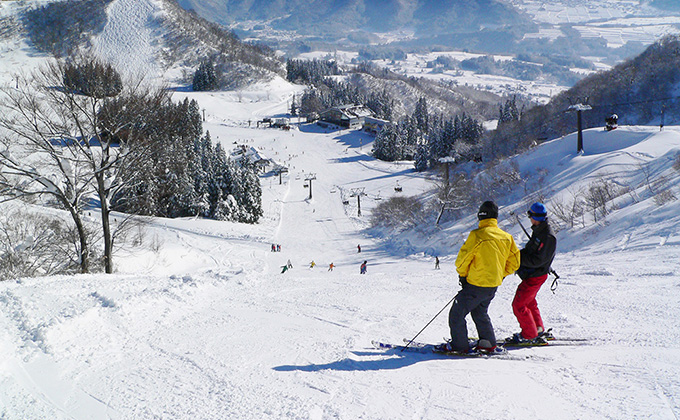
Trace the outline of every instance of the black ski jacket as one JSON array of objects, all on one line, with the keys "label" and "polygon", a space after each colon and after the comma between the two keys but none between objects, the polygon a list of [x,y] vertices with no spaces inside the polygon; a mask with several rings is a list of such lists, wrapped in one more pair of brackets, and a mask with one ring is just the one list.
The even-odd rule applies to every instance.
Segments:
[{"label": "black ski jacket", "polygon": [[517,271],[517,275],[523,280],[528,278],[541,276],[549,273],[556,251],[556,239],[547,221],[544,221],[537,225],[532,225],[532,234],[524,249],[520,251],[521,256],[520,267]]}]

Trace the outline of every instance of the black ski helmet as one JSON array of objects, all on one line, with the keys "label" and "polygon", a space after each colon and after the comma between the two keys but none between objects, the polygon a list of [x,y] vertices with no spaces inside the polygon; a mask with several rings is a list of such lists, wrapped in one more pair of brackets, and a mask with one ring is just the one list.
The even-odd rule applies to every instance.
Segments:
[{"label": "black ski helmet", "polygon": [[498,218],[498,206],[492,201],[485,201],[480,207],[477,215],[479,220],[491,218]]}]

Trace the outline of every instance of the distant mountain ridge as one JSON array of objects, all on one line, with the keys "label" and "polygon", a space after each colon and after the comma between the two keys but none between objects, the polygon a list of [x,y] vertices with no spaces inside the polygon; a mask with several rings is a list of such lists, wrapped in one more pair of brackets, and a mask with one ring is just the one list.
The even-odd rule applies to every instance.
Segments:
[{"label": "distant mountain ridge", "polygon": [[618,115],[618,125],[674,125],[678,123],[680,114],[680,35],[669,35],[651,45],[641,54],[618,65],[610,70],[593,74],[576,83],[573,87],[555,96],[549,103],[532,108],[523,113],[520,121],[500,127],[496,134],[497,141],[506,144],[518,144],[526,147],[536,141],[556,138],[572,132],[577,128],[576,112],[569,107],[580,103],[589,105],[590,109],[582,112],[582,128],[604,127],[606,118],[613,114]]},{"label": "distant mountain ridge", "polygon": [[497,0],[312,0],[311,2],[302,0],[277,0],[273,1],[255,0],[229,0],[225,1],[213,0],[177,0],[181,6],[220,24],[229,25],[237,21],[250,20],[268,21],[273,28],[285,30],[292,30],[302,34],[335,35],[339,36],[353,30],[366,30],[380,32],[409,29],[415,30],[417,36],[429,36],[448,33],[462,33],[502,26],[533,26],[532,20],[510,5]]},{"label": "distant mountain ridge", "polygon": [[[73,0],[18,4],[15,13],[0,20],[4,27],[3,33],[7,36],[26,38],[30,46],[42,53],[63,57],[78,51],[89,50],[102,58],[128,67],[136,60],[157,64],[165,70],[172,68],[180,68],[192,73],[201,61],[209,58],[224,72],[230,88],[246,85],[258,80],[269,79],[275,74],[284,74],[282,62],[270,48],[242,41],[226,28],[202,18],[179,6],[176,0]],[[102,36],[112,38],[103,46],[96,40]]]}]

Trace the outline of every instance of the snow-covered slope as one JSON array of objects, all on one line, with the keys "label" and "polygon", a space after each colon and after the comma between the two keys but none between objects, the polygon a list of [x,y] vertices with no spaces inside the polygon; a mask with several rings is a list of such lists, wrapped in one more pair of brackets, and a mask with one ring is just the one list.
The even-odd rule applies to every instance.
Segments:
[{"label": "snow-covered slope", "polygon": [[[546,323],[558,336],[588,338],[586,345],[514,350],[507,359],[451,359],[434,355],[377,351],[369,344],[373,338],[394,341],[413,337],[459,290],[453,262],[468,231],[477,225],[473,215],[453,224],[384,242],[365,234],[371,209],[390,196],[424,194],[433,186],[427,174],[413,173],[411,163],[382,163],[370,157],[371,137],[359,132],[329,132],[306,124],[287,132],[255,126],[261,118],[285,114],[291,96],[302,89],[277,79],[235,92],[175,93],[175,101],[187,96],[197,99],[206,116],[205,128],[229,150],[236,143],[257,147],[263,154],[289,166],[288,175],[262,177],[265,217],[255,226],[194,219],[149,219],[114,257],[117,273],[20,279],[0,282],[0,418],[5,419],[447,419],[451,418],[676,419],[680,414],[680,322],[679,201],[658,206],[647,186],[647,176],[666,177],[666,186],[678,195],[678,172],[673,168],[680,143],[680,127],[623,127],[611,132],[590,129],[584,133],[584,153],[576,153],[576,134],[556,139],[514,159],[528,184],[501,198],[500,224],[521,244],[525,238],[509,212],[522,213],[540,190],[549,203],[610,173],[621,187],[631,186],[604,220],[561,230],[555,268],[562,278],[554,294],[545,286],[537,297]],[[519,279],[510,275],[499,289],[489,311],[499,338],[519,330],[510,305]],[[448,335],[446,310],[418,337],[423,341],[438,342]],[[3,45],[2,63],[31,67],[29,54]],[[352,193],[361,191],[361,218]],[[368,260],[368,274],[359,275],[359,263]],[[282,274],[281,267],[290,260],[294,268]],[[441,270],[434,270],[434,255],[441,258]],[[270,252],[272,244],[281,244],[281,252]],[[312,187],[303,185],[313,175]],[[403,193],[393,190],[398,181]]]},{"label": "snow-covered slope", "polygon": [[162,7],[160,0],[118,0],[111,3],[107,11],[108,19],[103,32],[94,38],[93,51],[97,56],[112,64],[116,68],[126,72],[130,76],[143,76],[154,79],[162,76],[161,70],[158,65],[158,57],[160,53],[157,36],[154,32],[155,25],[153,25],[154,17],[161,13]]},{"label": "snow-covered slope", "polygon": [[[407,195],[425,192],[432,184],[407,164],[381,163],[369,157],[370,137],[356,132],[325,132],[308,124],[289,132],[254,127],[261,116],[282,114],[294,89],[282,82],[235,93],[189,94],[206,108],[206,129],[227,147],[236,142],[253,146],[292,169],[280,185],[278,177],[263,177],[265,215],[260,225],[248,226],[205,220],[151,220],[143,229],[142,246],[126,246],[116,257],[118,274],[25,279],[0,283],[0,413],[5,419],[85,418],[406,419],[551,417],[559,419],[640,418],[672,419],[680,412],[679,389],[680,357],[680,269],[678,261],[678,202],[658,207],[640,189],[638,202],[623,206],[595,227],[560,231],[560,251],[554,266],[562,277],[554,295],[545,286],[538,298],[546,322],[558,336],[588,338],[588,345],[515,350],[507,360],[458,360],[429,355],[386,353],[371,348],[371,339],[399,340],[415,335],[458,291],[453,260],[467,232],[476,225],[472,217],[446,227],[427,240],[412,235],[408,246],[374,241],[362,232],[377,197],[393,196],[397,180]],[[573,135],[549,142],[516,159],[525,175],[546,168],[546,188],[555,195],[595,177],[598,171],[610,171],[624,184],[637,185],[640,175],[639,162],[665,174],[676,191],[678,178],[671,168],[680,134],[673,126],[662,133],[653,127],[622,127],[612,132],[586,131],[584,154],[576,154]],[[505,280],[490,310],[499,337],[518,330],[510,305],[518,279],[514,275]],[[522,234],[507,212],[524,209],[519,192],[504,199],[499,222],[522,244]],[[448,333],[444,312],[418,339],[440,342]],[[361,217],[357,217],[356,199],[349,196],[353,188],[364,188]],[[443,269],[434,271],[431,251],[436,245]],[[311,198],[303,180],[314,173]],[[368,275],[359,275],[359,263],[368,260]],[[294,268],[281,275],[280,267],[290,260]],[[271,243],[282,245],[282,252],[270,252]]]},{"label": "snow-covered slope", "polygon": [[[230,32],[187,12],[171,0],[116,0],[82,5],[71,2],[42,0],[34,2],[0,2],[0,59],[22,65],[0,69],[0,77],[19,70],[31,70],[36,64],[32,59],[42,60],[51,55],[52,49],[58,49],[60,54],[87,51],[112,64],[127,79],[136,82],[142,79],[156,84],[185,85],[200,61],[210,57],[223,71],[233,87],[241,87],[249,83],[269,79],[282,72],[282,64],[272,51],[241,42]],[[88,13],[96,15],[102,21],[99,25],[90,24]],[[58,24],[67,27],[68,31],[59,31]],[[64,32],[69,36],[59,37]],[[82,10],[78,7],[89,7]]]}]

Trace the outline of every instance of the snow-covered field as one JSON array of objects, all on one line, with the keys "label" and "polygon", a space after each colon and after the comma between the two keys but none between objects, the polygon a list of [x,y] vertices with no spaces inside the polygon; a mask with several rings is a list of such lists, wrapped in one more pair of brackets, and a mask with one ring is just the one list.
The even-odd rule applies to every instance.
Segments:
[{"label": "snow-covered field", "polygon": [[[637,0],[624,1],[614,0],[561,0],[548,2],[540,0],[511,0],[512,4],[529,15],[539,26],[538,32],[527,34],[525,38],[541,38],[553,40],[567,35],[563,30],[562,25],[568,25],[578,31],[583,38],[603,38],[609,48],[619,48],[632,41],[647,45],[655,42],[666,35],[680,33],[680,16],[676,13],[663,12]],[[529,82],[503,76],[480,74],[469,71],[444,71],[433,72],[426,64],[442,56],[458,60],[464,60],[485,55],[460,51],[445,51],[425,54],[409,53],[406,60],[374,60],[375,64],[386,67],[394,72],[408,76],[435,80],[452,81],[459,85],[470,86],[502,95],[521,95],[539,103],[545,103],[568,87],[538,80]],[[300,58],[334,59],[342,63],[349,63],[358,53],[339,50],[334,52],[316,51],[300,54]],[[596,70],[606,70],[612,67],[605,62],[607,53],[603,50],[602,57],[582,57],[593,62]],[[396,37],[390,38],[390,34],[379,34],[385,44],[402,38]],[[494,55],[495,60],[510,60],[514,57],[507,55]],[[571,71],[588,75],[593,70],[576,68]]]},{"label": "snow-covered field", "polygon": [[[476,73],[472,71],[462,70],[444,70],[440,69],[436,71],[427,67],[428,62],[435,61],[439,56],[461,61],[486,55],[459,51],[445,51],[443,52],[421,53],[409,53],[406,59],[394,61],[388,60],[373,60],[374,64],[387,68],[394,72],[405,76],[447,82],[453,82],[460,86],[468,86],[487,91],[500,95],[509,95],[518,94],[540,103],[546,103],[554,96],[569,87],[541,81],[523,81],[505,76]],[[343,51],[336,51],[332,53],[321,51],[300,54],[297,58],[306,59],[332,59],[345,64],[350,63],[352,59],[357,57],[358,53]],[[511,55],[492,55],[496,61],[506,61],[514,59]]]},{"label": "snow-covered field", "polygon": [[[364,229],[378,193],[384,199],[392,195],[397,181],[407,195],[423,193],[432,185],[408,165],[381,163],[368,156],[368,137],[355,132],[327,133],[308,125],[292,132],[227,125],[222,120],[256,118],[247,100],[240,114],[227,94],[195,95],[203,104],[212,103],[206,128],[224,143],[245,142],[290,165],[291,171],[280,185],[277,177],[263,177],[265,217],[256,227],[204,220],[149,220],[141,247],[127,247],[116,256],[117,273],[25,279],[0,283],[0,416],[7,419],[168,418],[310,419],[513,418],[548,415],[558,419],[641,418],[673,419],[680,411],[680,320],[678,202],[656,207],[641,186],[639,203],[628,203],[596,227],[559,232],[560,251],[554,266],[562,278],[554,295],[545,286],[538,298],[546,322],[558,336],[588,338],[588,345],[514,350],[508,359],[454,359],[424,354],[384,352],[371,348],[371,339],[397,341],[414,336],[458,291],[453,260],[467,232],[476,225],[472,217],[432,232],[430,237],[409,236],[408,241],[382,242],[367,235]],[[680,132],[641,127],[623,127],[614,132],[586,131],[586,154],[576,155],[574,136],[558,139],[517,160],[524,174],[547,168],[546,188],[557,193],[593,179],[597,171],[619,174],[622,183],[635,182],[637,163],[647,163],[670,177],[677,191],[677,172],[669,168],[678,150]],[[497,333],[501,338],[518,330],[510,305],[518,278],[508,277],[490,308]],[[508,211],[525,209],[518,194],[502,198],[500,222],[522,244],[523,235]],[[418,339],[437,343],[447,336],[446,314],[442,314]],[[353,188],[366,188],[359,218],[354,197],[342,203]],[[303,184],[309,174],[315,174],[312,199]],[[285,109],[285,101],[270,101],[272,111]],[[359,263],[368,260],[368,274],[359,275]],[[434,254],[442,259],[442,270],[433,270]],[[290,259],[293,269],[281,274],[281,267]],[[270,252],[271,244],[281,244],[282,252]],[[221,119],[221,109],[234,113]]]},{"label": "snow-covered field", "polygon": [[571,24],[583,37],[604,38],[609,48],[619,48],[629,41],[637,41],[647,45],[668,34],[677,34],[680,30],[677,13],[671,13],[657,9],[644,2],[637,0],[560,0],[548,2],[537,0],[510,0],[513,4],[530,15],[534,21],[542,25],[539,33],[527,36],[553,39],[565,35],[558,27],[564,24]]},{"label": "snow-covered field", "polygon": [[[256,146],[263,154],[289,166],[288,175],[262,177],[264,218],[255,226],[196,219],[150,219],[140,228],[141,246],[125,246],[115,257],[116,273],[8,280],[0,283],[0,419],[434,419],[519,418],[586,419],[677,419],[680,414],[680,218],[679,201],[657,206],[645,182],[645,175],[665,176],[672,191],[679,195],[680,174],[672,166],[680,150],[680,127],[622,127],[609,133],[596,129],[585,131],[585,153],[576,154],[576,135],[553,140],[515,159],[526,179],[544,175],[540,187],[550,202],[608,174],[633,190],[617,199],[617,208],[602,222],[560,231],[555,270],[563,277],[554,295],[546,286],[537,296],[546,323],[558,337],[588,338],[587,345],[513,350],[507,358],[455,359],[435,355],[378,351],[370,345],[373,338],[397,342],[414,336],[458,291],[453,261],[468,231],[477,225],[473,215],[458,222],[385,241],[367,234],[368,220],[374,205],[396,194],[420,195],[433,188],[429,175],[411,172],[411,163],[383,163],[370,157],[371,137],[355,131],[329,132],[306,124],[288,132],[256,128],[257,119],[284,114],[291,96],[301,88],[278,80],[238,92],[176,93],[174,99],[195,98],[206,112],[205,128],[229,150],[235,143]],[[510,305],[519,279],[513,275],[505,280],[489,310],[499,338],[519,330]],[[498,200],[501,207],[499,223],[523,245],[523,233],[510,216],[510,210],[523,214],[529,200],[521,187]],[[441,342],[448,334],[446,310],[419,336],[419,341]],[[5,51],[0,58],[31,66],[26,54]],[[363,189],[359,218],[356,198],[350,195]],[[359,263],[368,260],[368,274],[359,275]],[[294,267],[282,275],[280,267],[290,260]],[[434,270],[434,255],[440,256],[442,270]],[[312,199],[304,180],[312,175]],[[270,252],[272,244],[281,244],[281,252]]]}]

